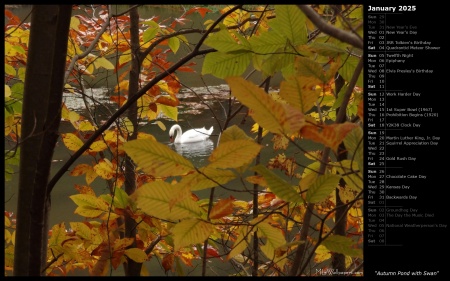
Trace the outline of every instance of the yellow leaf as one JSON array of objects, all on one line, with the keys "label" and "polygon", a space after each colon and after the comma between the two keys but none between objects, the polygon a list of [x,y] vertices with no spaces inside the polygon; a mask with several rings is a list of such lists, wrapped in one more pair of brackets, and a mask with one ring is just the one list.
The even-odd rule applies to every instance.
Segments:
[{"label": "yellow leaf", "polygon": [[206,166],[199,169],[200,173],[196,172],[186,176],[180,181],[178,185],[183,186],[188,185],[188,190],[195,191],[214,187],[220,184],[225,184],[237,177],[232,171],[228,170],[219,169],[211,168],[210,166]]},{"label": "yellow leaf", "polygon": [[142,132],[138,132],[137,137],[137,139],[149,139],[155,141],[156,141],[156,139],[153,135]]},{"label": "yellow leaf", "polygon": [[231,140],[224,143],[220,143],[218,147],[213,151],[208,159],[211,163],[208,167],[215,168],[220,168],[224,169],[229,168],[237,168],[249,163],[253,160],[262,148],[263,146],[260,145],[251,140]]},{"label": "yellow leaf", "polygon": [[147,254],[142,250],[138,248],[128,248],[130,249],[126,249],[124,253],[127,257],[138,263],[143,263],[146,259],[147,261]]},{"label": "yellow leaf", "polygon": [[103,57],[98,57],[94,62],[95,67],[98,68],[102,67],[109,70],[114,70],[115,68],[113,64],[105,58]]},{"label": "yellow leaf", "polygon": [[127,153],[137,165],[150,175],[162,177],[182,175],[194,169],[194,167],[191,162],[180,155],[167,146],[156,141],[148,139],[131,140],[124,144],[124,149]]},{"label": "yellow leaf", "polygon": [[70,27],[70,28],[74,28],[73,29],[78,31],[79,30],[78,26],[80,25],[80,21],[77,17],[73,16],[72,18],[71,16]]},{"label": "yellow leaf", "polygon": [[[162,131],[166,131],[166,127],[164,123],[158,120],[158,121],[155,122]],[[173,120],[177,121],[176,119]]]},{"label": "yellow leaf", "polygon": [[63,140],[64,145],[70,150],[72,151],[76,151],[82,147],[84,143],[83,142],[82,140],[78,138],[75,134],[71,133],[68,133],[64,134],[64,132],[61,136]]},{"label": "yellow leaf", "polygon": [[172,228],[172,232],[174,236],[174,249],[178,250],[183,247],[188,246],[195,244],[202,243],[207,239],[212,232],[214,228],[211,224],[201,220],[195,219],[188,219],[184,220],[177,224]]},{"label": "yellow leaf", "polygon": [[320,92],[315,89],[315,85],[320,82],[316,79],[310,77],[296,76],[281,82],[280,91],[280,96],[290,104],[304,113],[308,111],[314,106],[316,101],[319,96]]},{"label": "yellow leaf", "polygon": [[10,97],[11,95],[11,90],[9,86],[5,84],[5,95],[4,93],[5,97]]},{"label": "yellow leaf", "polygon": [[331,258],[331,253],[325,246],[321,245],[319,245],[316,249],[314,258],[314,262],[316,263],[320,263]]},{"label": "yellow leaf", "polygon": [[232,126],[226,129],[221,135],[220,139],[220,143],[224,143],[231,140],[251,140],[251,138],[241,129],[237,126],[236,125],[232,125]]},{"label": "yellow leaf", "polygon": [[119,65],[122,65],[132,60],[131,52],[129,51],[126,52],[124,52],[119,58]]},{"label": "yellow leaf", "polygon": [[275,101],[262,89],[250,82],[245,80],[241,77],[229,77],[225,79],[229,85],[233,95],[236,96],[241,103],[251,109],[251,115],[253,118],[259,125],[273,133],[280,134],[284,133],[289,135],[297,132],[306,123],[303,114],[299,111],[291,106],[279,103]]},{"label": "yellow leaf", "polygon": [[86,120],[81,121],[78,125],[78,128],[79,130],[84,132],[89,131],[95,131],[96,128],[88,121]]},{"label": "yellow leaf", "polygon": [[110,179],[114,176],[116,172],[114,168],[116,168],[114,166],[108,159],[104,158],[105,159],[101,159],[98,164],[95,165],[93,169],[98,175],[104,179]]},{"label": "yellow leaf", "polygon": [[59,224],[57,224],[52,227],[51,236],[49,239],[49,243],[48,244],[49,248],[55,247],[57,246],[61,246],[61,245],[66,239],[66,231],[64,222]]},{"label": "yellow leaf", "polygon": [[69,223],[72,230],[75,231],[76,235],[86,240],[90,240],[91,238],[91,230],[85,223],[79,222],[71,222]]},{"label": "yellow leaf", "polygon": [[187,197],[177,202],[171,207],[169,205],[172,200],[176,199],[175,195],[177,194],[178,188],[171,184],[163,181],[156,181],[142,185],[131,197],[131,199],[136,201],[137,206],[145,213],[158,218],[170,220],[179,220],[188,217],[201,216],[202,210],[191,197]]},{"label": "yellow leaf", "polygon": [[99,152],[104,150],[108,148],[108,147],[104,140],[99,140],[92,143],[89,149],[92,151]]}]

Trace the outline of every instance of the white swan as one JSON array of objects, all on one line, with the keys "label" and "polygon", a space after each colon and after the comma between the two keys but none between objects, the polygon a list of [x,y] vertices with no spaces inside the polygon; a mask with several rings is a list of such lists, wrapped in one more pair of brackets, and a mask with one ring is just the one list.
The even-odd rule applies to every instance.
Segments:
[{"label": "white swan", "polygon": [[[202,141],[206,139],[211,135],[213,131],[213,127],[211,126],[209,130],[205,129],[205,127],[201,128],[191,129],[183,133],[181,127],[177,124],[176,124],[171,127],[169,134],[170,142],[179,143],[186,143]],[[176,131],[176,136],[174,140],[174,135]]]}]

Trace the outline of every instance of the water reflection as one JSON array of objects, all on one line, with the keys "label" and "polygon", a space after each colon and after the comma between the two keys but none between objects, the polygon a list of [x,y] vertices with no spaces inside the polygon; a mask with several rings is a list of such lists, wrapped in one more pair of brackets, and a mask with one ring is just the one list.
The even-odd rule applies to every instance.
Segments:
[{"label": "water reflection", "polygon": [[171,143],[169,144],[171,148],[175,150],[179,154],[188,159],[192,161],[194,165],[199,166],[203,166],[207,164],[207,159],[212,152],[214,148],[214,143],[211,139],[207,139],[199,142],[187,143],[177,143],[179,144]]}]

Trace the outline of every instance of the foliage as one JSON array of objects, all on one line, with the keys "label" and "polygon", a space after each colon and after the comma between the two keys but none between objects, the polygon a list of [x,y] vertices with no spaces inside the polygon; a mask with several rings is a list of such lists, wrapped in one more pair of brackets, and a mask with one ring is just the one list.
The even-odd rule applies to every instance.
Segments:
[{"label": "foliage", "polygon": [[[71,176],[84,176],[75,187],[78,193],[69,197],[78,207],[73,211],[85,219],[80,222],[61,222],[50,229],[46,275],[66,275],[79,269],[88,269],[91,275],[106,275],[111,268],[115,270],[129,258],[139,263],[160,259],[163,270],[182,274],[182,264],[191,267],[196,259],[213,258],[240,265],[238,275],[248,275],[257,264],[257,275],[287,275],[293,262],[293,254],[300,245],[308,244],[314,268],[326,268],[333,252],[346,255],[347,268],[362,263],[362,193],[363,187],[362,74],[350,92],[349,104],[343,104],[344,96],[362,52],[333,37],[320,33],[297,6],[275,5],[273,9],[262,7],[236,9],[223,19],[203,43],[215,50],[206,55],[202,68],[202,75],[210,74],[225,80],[231,91],[230,100],[235,99],[248,109],[257,129],[264,129],[264,134],[271,139],[272,146],[261,146],[261,137],[245,133],[236,122],[223,130],[218,144],[203,167],[196,167],[187,159],[132,125],[127,117],[118,119],[115,126],[108,128],[82,153],[92,159],[90,163],[78,164],[69,171]],[[73,7],[85,11],[72,17],[67,60],[69,67],[66,91],[74,95],[82,95],[86,100],[93,99],[85,90],[85,83],[109,70],[116,76],[114,92],[109,99],[119,108],[127,104],[130,63],[133,57],[130,47],[129,16],[120,14],[113,17],[103,5],[95,11],[79,6]],[[21,106],[30,26],[19,21],[10,11],[4,10],[8,21],[5,26],[5,138],[13,149],[5,152],[6,180],[11,178],[12,165],[18,165]],[[180,30],[189,13],[198,13],[203,17],[212,10],[205,7],[193,7],[169,24],[156,17],[140,20],[140,84],[150,81],[173,65],[166,54],[176,53],[185,45],[191,44]],[[139,121],[157,121],[163,117],[177,121],[179,100],[177,96],[182,86],[174,73],[160,80],[137,100]],[[72,124],[73,132],[61,133],[61,141],[71,153],[78,151],[101,125],[95,114],[83,116],[64,104],[60,118]],[[341,6],[343,19],[330,14],[328,5],[315,5],[316,12],[339,29],[361,32],[363,9],[359,6]],[[252,201],[231,197],[198,198],[193,192],[199,190],[230,189],[227,185],[237,178],[242,183],[242,189],[256,196]],[[242,78],[248,69],[259,71],[265,79],[281,72],[283,78],[278,91],[268,91]],[[5,275],[12,269],[14,238],[13,214],[5,211]],[[136,176],[137,190],[131,195],[124,191],[125,172],[122,164],[125,154],[129,155],[138,169]],[[334,234],[333,227],[336,222],[336,189],[347,210],[346,236]],[[316,221],[306,240],[299,240],[307,203],[313,204]],[[301,146],[306,139],[330,149],[335,154],[324,162],[321,158],[323,151],[306,151]],[[137,234],[134,239],[124,237],[123,217],[127,213],[137,222]],[[91,185],[96,180],[108,182],[109,194],[96,194]],[[347,121],[336,124],[336,109],[345,106]],[[258,154],[277,154],[266,163],[258,163]],[[345,145],[348,154],[345,160],[337,160],[341,143]],[[254,237],[258,237],[259,260],[253,260]],[[339,75],[346,85],[337,90],[336,81]],[[96,39],[101,25],[108,25],[107,30]],[[176,70],[193,72],[188,63]],[[214,20],[204,20],[205,28],[211,27]],[[93,48],[86,57],[82,55],[92,44]],[[128,140],[136,130],[138,140]],[[306,157],[311,163],[301,162],[300,155]],[[219,13],[225,13],[232,8],[225,6]],[[324,174],[319,172],[321,164],[326,166]],[[99,103],[96,110],[106,111]],[[314,275],[313,269],[303,274]],[[248,184],[257,189],[248,190]],[[137,247],[130,247],[134,240]]]}]

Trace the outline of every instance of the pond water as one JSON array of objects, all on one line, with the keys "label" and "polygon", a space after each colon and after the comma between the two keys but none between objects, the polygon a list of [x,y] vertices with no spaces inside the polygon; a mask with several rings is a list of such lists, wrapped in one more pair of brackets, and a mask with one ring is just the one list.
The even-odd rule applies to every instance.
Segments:
[{"label": "pond water", "polygon": [[[219,125],[223,125],[226,109],[228,105],[228,86],[221,80],[210,75],[204,76],[200,75],[201,71],[201,59],[197,59],[196,73],[181,73],[177,74],[184,86],[178,96],[181,102],[179,109],[178,122],[165,118],[157,119],[165,125],[166,130],[162,130],[155,122],[142,122],[140,129],[144,132],[152,134],[159,142],[166,144],[189,160],[197,167],[201,167],[207,165],[207,159],[216,146],[220,129]],[[81,185],[86,184],[84,176],[74,177],[69,175],[69,171],[79,164],[84,163],[92,164],[92,159],[88,156],[82,156],[76,161],[65,175],[59,180],[52,193],[52,207],[50,217],[50,225],[65,222],[68,228],[70,221],[80,221],[84,218],[74,213],[76,205],[68,196],[79,193],[74,188],[75,184]],[[207,141],[200,143],[175,145],[169,142],[168,130],[175,123],[179,124],[184,131],[193,128],[214,126],[214,133]],[[110,102],[109,97],[110,90],[101,85],[97,88],[88,89],[87,93],[97,100],[104,109],[98,116],[103,121],[107,119],[110,113],[117,109],[117,105]],[[17,176],[10,182],[5,182],[5,210],[15,212],[17,204]],[[52,165],[52,177],[70,157],[71,153],[60,140],[54,154],[54,161]],[[69,109],[74,110],[84,116],[88,116],[84,102],[79,94],[65,93],[64,102]],[[148,18],[156,14],[162,18],[179,16],[179,12],[172,9],[156,8],[152,9],[144,8],[140,13],[142,18]],[[214,261],[208,270],[208,275],[226,275],[235,271],[230,264]],[[253,121],[249,116],[244,123],[245,109],[235,117],[230,125],[236,124],[254,138],[255,134],[250,132]],[[97,195],[110,192],[105,182],[98,178],[91,185]],[[148,266],[151,275],[165,275],[158,262],[152,261]],[[61,122],[60,133],[73,132],[75,128],[68,122]],[[215,193],[216,198],[220,197],[225,198],[232,194],[229,190],[217,189]],[[203,19],[197,14],[193,14],[192,24],[194,27],[202,24],[207,18]],[[251,200],[251,195],[242,192],[232,195],[240,200]],[[209,197],[210,190],[203,190],[195,193],[200,197],[205,198]],[[31,6],[26,6],[21,11],[13,10],[14,13],[26,15],[27,11],[31,10]],[[201,271],[200,267],[195,269],[187,268],[186,273],[192,270],[191,275],[199,275]],[[227,184],[233,187],[243,185],[238,179]],[[267,161],[272,155],[263,154],[262,161]],[[277,87],[280,77],[272,81],[272,86]],[[263,145],[268,146],[271,138],[265,137]],[[176,61],[183,54],[180,52],[171,58]],[[311,143],[305,142],[305,149],[312,148]],[[259,83],[260,78],[254,77],[254,82]],[[199,96],[203,99],[204,103],[199,103]],[[116,275],[124,275],[119,270]],[[87,106],[94,107],[89,101]],[[300,156],[299,161],[306,160]],[[234,110],[238,107],[237,103]]]}]

